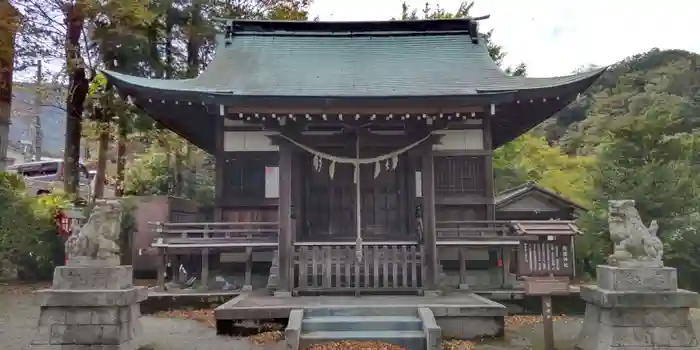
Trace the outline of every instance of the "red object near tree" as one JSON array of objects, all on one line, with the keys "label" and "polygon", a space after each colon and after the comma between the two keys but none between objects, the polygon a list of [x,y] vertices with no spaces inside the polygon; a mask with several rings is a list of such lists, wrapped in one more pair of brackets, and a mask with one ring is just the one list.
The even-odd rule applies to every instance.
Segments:
[{"label": "red object near tree", "polygon": [[[66,215],[62,210],[58,210],[54,216],[55,221],[57,229],[57,235],[63,239],[64,241],[68,239],[72,233],[72,225],[74,224],[74,220]],[[67,264],[67,255],[64,259],[64,265]]]},{"label": "red object near tree", "polygon": [[66,238],[70,236],[71,232],[71,219],[66,216],[63,212],[59,210],[54,216],[57,228],[57,234],[62,237]]}]

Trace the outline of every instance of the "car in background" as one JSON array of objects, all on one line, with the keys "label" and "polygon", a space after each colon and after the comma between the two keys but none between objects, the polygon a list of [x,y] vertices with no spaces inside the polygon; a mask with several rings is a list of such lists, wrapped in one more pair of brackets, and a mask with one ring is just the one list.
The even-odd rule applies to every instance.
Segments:
[{"label": "car in background", "polygon": [[[64,173],[64,163],[63,159],[43,159],[43,160],[10,165],[7,169],[10,172],[14,172],[24,177],[27,190],[31,195],[39,195],[51,193],[56,189],[63,187]],[[92,194],[92,178],[84,164],[79,163],[79,197],[85,200],[89,200]]]}]

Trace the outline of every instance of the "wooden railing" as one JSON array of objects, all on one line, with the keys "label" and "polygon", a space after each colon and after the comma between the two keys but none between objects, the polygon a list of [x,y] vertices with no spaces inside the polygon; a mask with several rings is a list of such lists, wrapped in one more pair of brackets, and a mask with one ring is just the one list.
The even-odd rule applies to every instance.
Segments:
[{"label": "wooden railing", "polygon": [[358,294],[362,292],[402,291],[417,291],[421,288],[423,275],[421,262],[422,248],[417,242],[365,242],[362,246],[362,259],[358,262],[355,242],[305,242],[295,244],[294,251],[292,280],[295,292],[354,292]]},{"label": "wooden railing", "polygon": [[486,245],[517,245],[521,238],[516,234],[510,221],[436,221],[436,235],[438,245],[467,245],[471,244]]},{"label": "wooden railing", "polygon": [[[159,256],[158,273],[158,287],[164,290],[166,260],[175,256],[193,254],[201,255],[202,267],[199,279],[203,282],[201,289],[205,290],[209,279],[209,252],[215,251],[243,249],[245,253],[245,276],[244,289],[251,289],[252,271],[252,253],[254,248],[276,248],[279,231],[279,226],[277,222],[229,222],[171,223],[155,222],[149,224],[155,229],[155,237],[151,247],[156,248]],[[174,271],[173,276],[178,274],[178,266],[172,266]]]},{"label": "wooden railing", "polygon": [[240,247],[271,247],[276,246],[279,231],[277,222],[234,222],[170,223],[156,222],[151,224],[156,234],[152,246],[185,251],[189,248],[199,248],[220,249]]}]

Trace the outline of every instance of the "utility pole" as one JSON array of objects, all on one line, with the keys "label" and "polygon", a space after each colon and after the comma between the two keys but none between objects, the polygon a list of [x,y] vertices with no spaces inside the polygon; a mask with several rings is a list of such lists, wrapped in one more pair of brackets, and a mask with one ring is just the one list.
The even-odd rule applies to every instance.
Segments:
[{"label": "utility pole", "polygon": [[36,63],[36,85],[34,103],[35,114],[33,119],[33,123],[32,127],[34,132],[32,143],[34,160],[40,160],[43,152],[43,132],[41,124],[41,111],[43,103],[43,95],[44,91],[42,88],[42,80],[43,76],[42,67],[42,61],[38,60]]}]

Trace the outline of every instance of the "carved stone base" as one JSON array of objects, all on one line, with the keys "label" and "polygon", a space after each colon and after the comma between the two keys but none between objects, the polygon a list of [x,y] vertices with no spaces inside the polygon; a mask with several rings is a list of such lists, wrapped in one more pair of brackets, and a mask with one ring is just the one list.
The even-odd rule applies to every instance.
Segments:
[{"label": "carved stone base", "polygon": [[699,343],[690,321],[690,308],[697,305],[698,293],[677,289],[676,269],[670,268],[624,268],[608,266],[598,266],[598,285],[581,287],[581,296],[587,303],[583,327],[577,342],[576,349],[582,350],[639,349],[671,350],[698,349]]},{"label": "carved stone base", "polygon": [[135,350],[138,346],[136,338],[141,332],[139,303],[147,298],[147,291],[145,287],[134,287],[132,281],[132,266],[99,267],[89,266],[64,266],[56,268],[52,289],[37,291],[38,302],[41,308],[37,331],[29,347],[32,350],[63,350],[67,349],[84,350],[92,349]]}]

